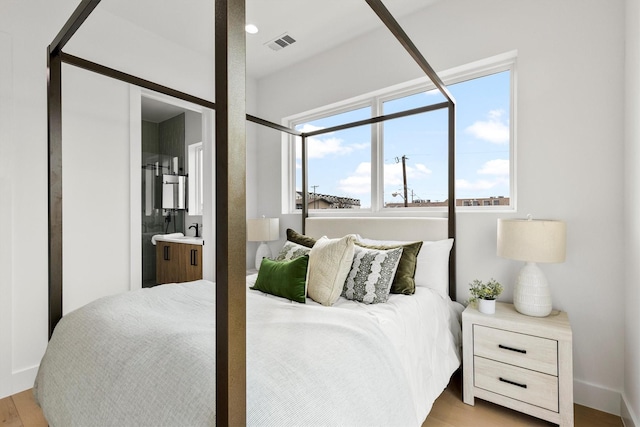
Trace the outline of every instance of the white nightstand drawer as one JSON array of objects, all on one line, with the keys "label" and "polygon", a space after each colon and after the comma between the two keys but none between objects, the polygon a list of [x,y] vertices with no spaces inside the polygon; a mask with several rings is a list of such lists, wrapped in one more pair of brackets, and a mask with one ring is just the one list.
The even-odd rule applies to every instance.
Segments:
[{"label": "white nightstand drawer", "polygon": [[558,376],[558,346],[556,340],[549,339],[492,328],[478,325],[474,325],[473,331],[474,347],[474,355],[480,356],[552,375]]},{"label": "white nightstand drawer", "polygon": [[553,376],[525,369],[476,356],[474,360],[475,367],[474,372],[474,386],[502,395],[556,412],[559,412],[558,389],[558,378]]}]

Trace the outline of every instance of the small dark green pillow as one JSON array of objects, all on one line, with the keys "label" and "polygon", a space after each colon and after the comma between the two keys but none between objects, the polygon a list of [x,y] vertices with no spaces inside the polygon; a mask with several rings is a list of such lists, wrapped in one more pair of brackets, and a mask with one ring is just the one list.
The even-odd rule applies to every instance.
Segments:
[{"label": "small dark green pillow", "polygon": [[289,261],[274,261],[267,258],[263,258],[255,284],[251,289],[260,290],[260,291],[301,303],[305,303],[306,299],[306,278],[309,255],[305,255]]},{"label": "small dark green pillow", "polygon": [[390,293],[403,294],[410,295],[415,293],[415,277],[417,257],[423,243],[422,240],[414,243],[391,245],[369,245],[358,242],[355,243],[363,248],[382,249],[382,250],[402,247],[403,251],[393,281],[391,288]]},{"label": "small dark green pillow", "polygon": [[302,234],[298,233],[292,229],[289,228],[286,230],[287,240],[298,244],[307,247],[312,248],[316,242],[316,239]]}]

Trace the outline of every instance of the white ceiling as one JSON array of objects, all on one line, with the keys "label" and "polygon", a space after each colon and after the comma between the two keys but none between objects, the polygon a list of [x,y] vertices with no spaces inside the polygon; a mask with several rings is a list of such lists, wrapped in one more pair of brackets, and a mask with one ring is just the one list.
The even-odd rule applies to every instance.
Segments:
[{"label": "white ceiling", "polygon": [[[247,62],[247,76],[258,79],[305,60],[383,26],[381,22],[364,0],[246,0],[246,22],[254,24],[259,28],[258,34],[246,34]],[[186,48],[212,57],[214,46],[213,26],[214,10],[214,0],[183,0],[179,1],[135,0],[102,0],[99,8],[130,22],[143,29]],[[148,98],[143,98],[143,120],[159,123],[181,113],[185,109]],[[420,9],[428,7],[440,0],[383,0],[385,5],[397,20]],[[275,52],[264,44],[284,34],[286,32],[297,41],[284,49]]]},{"label": "white ceiling", "polygon": [[[364,0],[246,0],[246,21],[258,25],[259,31],[256,35],[247,34],[247,75],[258,79],[298,62],[302,61],[383,25]],[[213,56],[213,32],[214,0],[204,0],[158,1],[154,0],[103,0],[99,7],[144,29],[192,50]],[[384,4],[397,19],[442,0],[383,0]],[[264,44],[287,32],[297,41],[293,44],[277,52],[270,49]]]}]

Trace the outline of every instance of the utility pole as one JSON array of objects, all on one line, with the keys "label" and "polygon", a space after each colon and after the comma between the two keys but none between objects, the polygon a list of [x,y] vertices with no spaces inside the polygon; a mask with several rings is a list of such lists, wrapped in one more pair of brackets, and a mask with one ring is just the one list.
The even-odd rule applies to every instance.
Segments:
[{"label": "utility pole", "polygon": [[[404,154],[401,158],[402,163],[403,179],[404,204],[404,207],[408,207],[408,196],[407,185],[406,164],[406,160],[409,158],[405,155]],[[396,162],[398,162],[398,158],[396,156]]]}]

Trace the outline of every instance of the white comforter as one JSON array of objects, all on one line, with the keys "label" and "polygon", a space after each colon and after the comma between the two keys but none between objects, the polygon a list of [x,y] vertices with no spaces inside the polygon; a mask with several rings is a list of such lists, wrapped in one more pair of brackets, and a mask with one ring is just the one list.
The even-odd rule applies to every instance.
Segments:
[{"label": "white comforter", "polygon": [[[247,424],[258,426],[310,425],[375,426],[403,426],[420,425],[459,364],[458,340],[460,328],[452,303],[423,287],[414,296],[394,295],[387,304],[367,305],[341,299],[332,307],[321,306],[308,299],[306,304],[298,304],[250,290],[247,295]],[[40,367],[34,391],[50,426],[202,426],[215,424],[215,339],[214,335],[215,285],[205,280],[177,285],[165,285],[101,299],[65,316],[56,328]],[[256,279],[248,278],[249,285]]]}]

